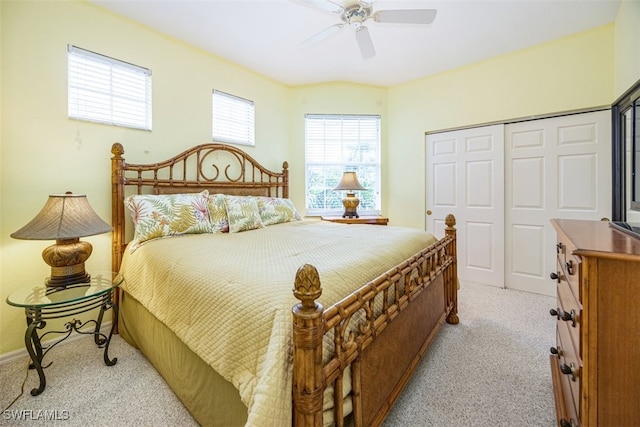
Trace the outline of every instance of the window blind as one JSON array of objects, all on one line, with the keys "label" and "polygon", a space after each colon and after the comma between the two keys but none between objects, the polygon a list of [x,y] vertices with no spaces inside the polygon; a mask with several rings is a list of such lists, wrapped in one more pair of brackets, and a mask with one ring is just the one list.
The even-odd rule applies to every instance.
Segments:
[{"label": "window blind", "polygon": [[305,118],[305,167],[306,215],[337,214],[342,213],[344,209],[342,204],[343,192],[332,190],[340,181],[343,171],[355,171],[359,181],[368,191],[359,191],[360,204],[358,211],[362,214],[379,214],[381,209],[381,164],[380,141],[380,115],[329,115],[307,114]]},{"label": "window blind", "polygon": [[147,130],[152,130],[151,70],[118,60],[70,45],[68,45],[68,114],[70,118]]},{"label": "window blind", "polygon": [[212,101],[212,136],[214,140],[224,142],[248,145],[255,145],[254,128],[255,128],[254,119],[255,115],[254,102],[223,92],[217,90],[213,90]]}]

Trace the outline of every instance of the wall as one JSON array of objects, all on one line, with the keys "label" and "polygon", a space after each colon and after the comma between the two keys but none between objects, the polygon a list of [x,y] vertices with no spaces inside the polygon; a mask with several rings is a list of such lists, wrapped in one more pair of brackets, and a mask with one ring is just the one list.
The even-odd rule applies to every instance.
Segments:
[{"label": "wall", "polygon": [[491,59],[391,88],[388,100],[388,124],[389,132],[386,162],[391,172],[385,175],[386,188],[392,188],[393,192],[386,200],[385,210],[394,223],[424,229],[426,208],[425,183],[425,132],[564,111],[607,105],[612,101],[614,75],[613,54],[614,26],[607,25],[593,30]]},{"label": "wall", "polygon": [[[1,24],[1,105],[2,117],[0,139],[1,168],[0,247],[0,355],[24,347],[24,312],[5,303],[7,296],[21,284],[39,282],[50,273],[40,256],[41,251],[53,242],[15,240],[8,236],[27,223],[43,206],[48,194],[66,192],[85,193],[94,209],[105,221],[110,222],[110,147],[116,140],[124,145],[126,158],[136,162],[160,161],[195,144],[211,141],[211,92],[214,88],[256,101],[256,148],[246,148],[250,154],[272,169],[279,170],[289,151],[288,87],[141,26],[84,1],[47,2],[4,1],[0,2]],[[67,43],[153,69],[153,131],[149,132],[70,120],[67,116]],[[83,238],[94,245],[93,253],[87,264],[87,272],[110,268],[110,234]]]},{"label": "wall", "polygon": [[[304,209],[305,191],[304,183],[305,179],[304,171],[305,127],[304,118],[306,114],[368,114],[381,116],[381,136],[382,158],[386,157],[385,149],[388,136],[387,123],[387,89],[371,86],[346,83],[328,83],[294,88],[291,89],[290,98],[290,126],[292,138],[291,149],[289,153],[290,165],[294,164],[301,166],[291,170],[291,196],[302,213]],[[383,186],[381,190],[382,194],[387,194],[391,192]],[[382,174],[387,173],[384,159]],[[383,209],[382,214],[386,214]]]},{"label": "wall", "polygon": [[614,99],[618,98],[629,88],[640,79],[640,2],[627,0],[623,0],[620,5],[615,23],[615,86]]}]

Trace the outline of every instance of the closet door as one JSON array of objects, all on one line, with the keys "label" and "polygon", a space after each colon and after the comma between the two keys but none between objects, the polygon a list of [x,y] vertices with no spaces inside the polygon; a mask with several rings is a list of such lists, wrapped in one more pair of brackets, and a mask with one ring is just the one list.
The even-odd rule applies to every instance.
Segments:
[{"label": "closet door", "polygon": [[426,173],[427,204],[426,229],[441,238],[444,234],[444,219],[450,212],[456,216],[458,245],[458,267],[460,279],[482,283],[504,288],[504,125],[496,125],[427,135],[426,140]]},{"label": "closet door", "polygon": [[611,112],[607,110],[509,124],[505,126],[505,268],[506,287],[521,290],[555,296],[555,283],[549,278],[549,274],[556,271],[555,233],[549,222],[550,218],[562,218],[598,220],[611,215]]}]

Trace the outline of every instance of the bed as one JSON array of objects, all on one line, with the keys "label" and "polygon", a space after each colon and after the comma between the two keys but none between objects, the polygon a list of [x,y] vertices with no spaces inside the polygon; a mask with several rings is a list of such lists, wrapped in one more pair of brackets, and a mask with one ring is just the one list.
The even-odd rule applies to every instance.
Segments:
[{"label": "bed", "polygon": [[[120,288],[118,330],[124,339],[142,351],[201,425],[375,426],[382,423],[443,323],[457,324],[457,278],[455,218],[450,214],[445,220],[445,236],[439,240],[427,233],[403,227],[341,224],[301,218],[289,200],[289,177],[287,161],[280,172],[269,170],[239,148],[215,142],[196,146],[158,164],[136,164],[125,162],[123,145],[116,143],[112,146],[112,220],[113,226],[112,269],[122,273],[126,283]],[[163,233],[158,233],[158,215],[146,211],[164,209],[181,220],[160,222]],[[189,220],[183,218],[184,199],[191,205]],[[149,219],[156,229],[141,227]]]}]

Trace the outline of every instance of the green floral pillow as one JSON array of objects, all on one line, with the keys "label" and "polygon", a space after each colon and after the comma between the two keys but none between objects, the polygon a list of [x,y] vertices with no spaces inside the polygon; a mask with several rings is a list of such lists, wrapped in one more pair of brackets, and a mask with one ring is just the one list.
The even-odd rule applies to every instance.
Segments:
[{"label": "green floral pillow", "polygon": [[132,252],[141,244],[150,240],[167,236],[190,234],[206,233],[211,231],[208,208],[208,190],[200,193],[188,194],[154,195],[135,195],[125,198],[125,205],[129,210],[135,226],[134,240],[131,246]]},{"label": "green floral pillow", "polygon": [[257,197],[259,210],[262,221],[265,226],[287,222],[301,220],[301,217],[290,200],[285,198],[263,197]]},{"label": "green floral pillow", "polygon": [[249,196],[235,196],[225,195],[225,202],[229,224],[229,232],[233,233],[261,228],[264,228],[259,212],[257,199]]},{"label": "green floral pillow", "polygon": [[211,226],[211,232],[215,233],[218,232],[229,232],[229,224],[224,194],[212,194],[208,196],[208,207]]}]

